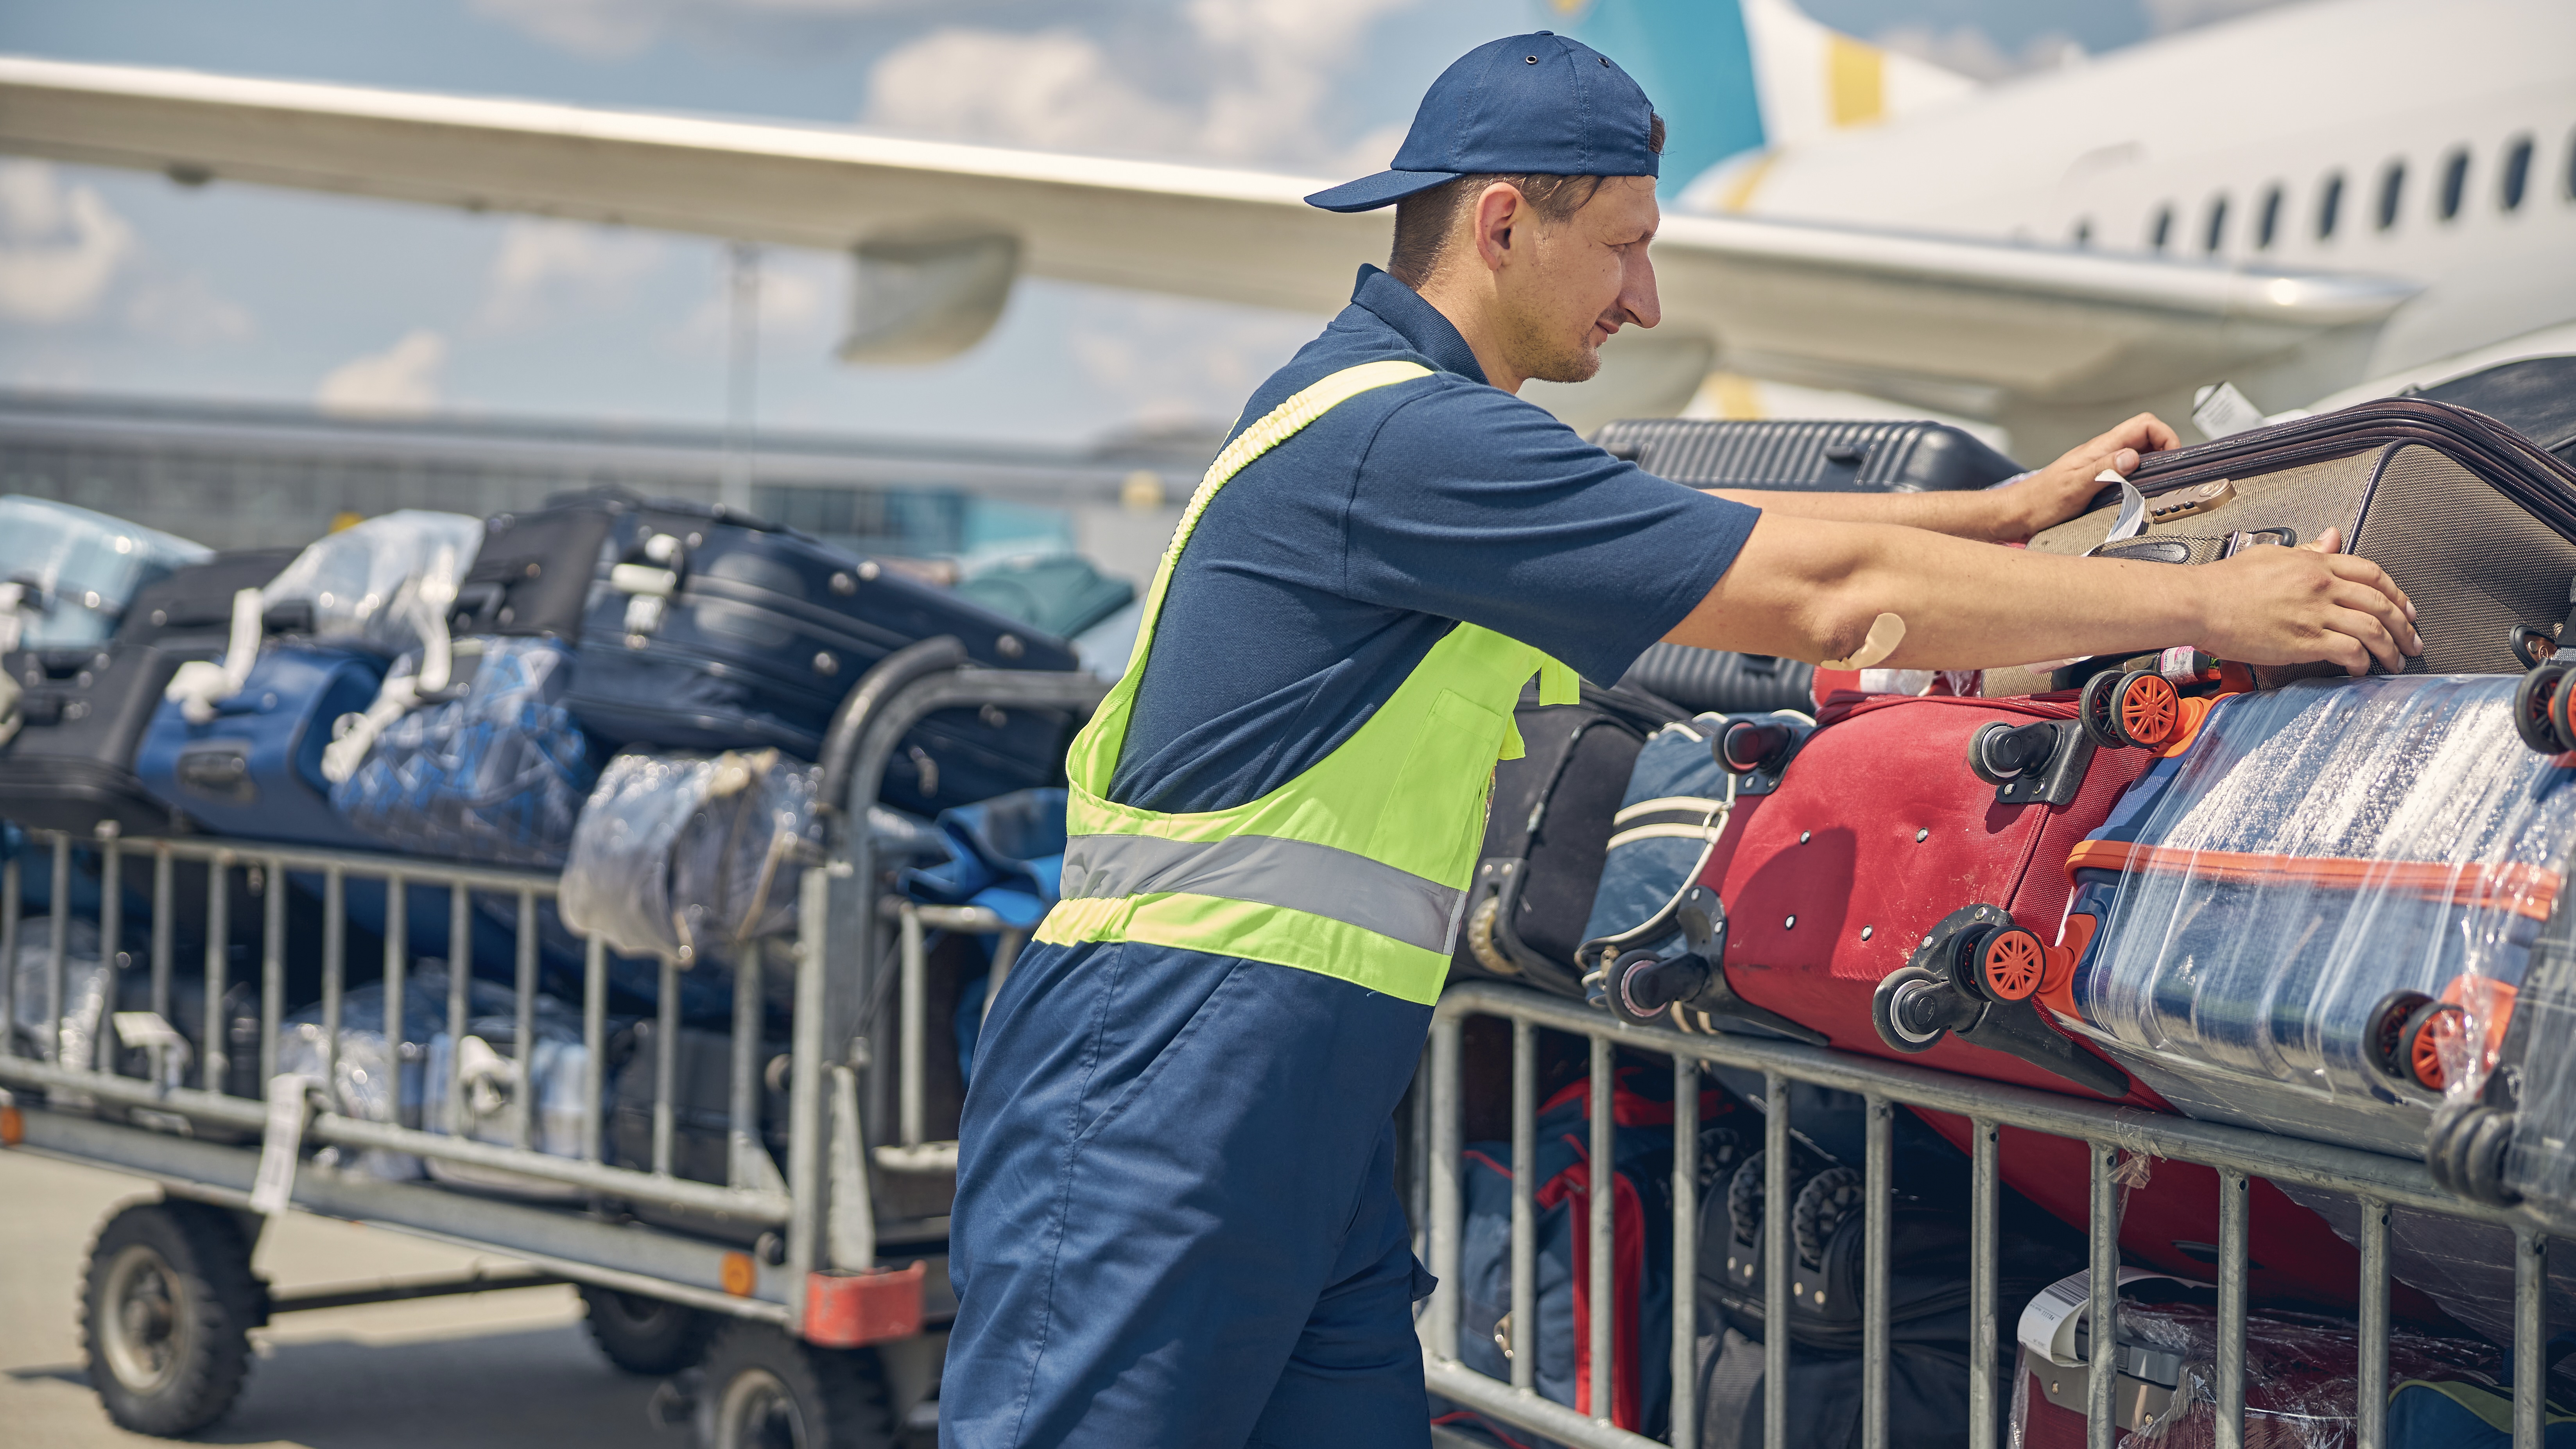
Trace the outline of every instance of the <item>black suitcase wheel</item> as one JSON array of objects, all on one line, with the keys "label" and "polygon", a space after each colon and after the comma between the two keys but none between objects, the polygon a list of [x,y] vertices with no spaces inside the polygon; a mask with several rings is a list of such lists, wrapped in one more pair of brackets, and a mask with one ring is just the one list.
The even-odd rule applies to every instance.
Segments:
[{"label": "black suitcase wheel", "polygon": [[670,1375],[699,1363],[719,1322],[714,1314],[666,1301],[583,1284],[578,1291],[585,1305],[587,1330],[595,1345],[614,1366],[627,1373],[654,1377]]},{"label": "black suitcase wheel", "polygon": [[1823,1169],[1797,1192],[1792,1208],[1792,1235],[1799,1260],[1810,1269],[1821,1269],[1837,1228],[1862,1211],[1864,1184],[1863,1175],[1844,1165]]},{"label": "black suitcase wheel", "polygon": [[1697,956],[1683,955],[1667,959],[1650,950],[1634,950],[1621,954],[1607,970],[1604,995],[1614,1017],[1638,1026],[1666,1021],[1672,1004],[1694,998],[1708,982],[1708,968]]},{"label": "black suitcase wheel", "polygon": [[696,1401],[695,1440],[698,1449],[889,1449],[896,1441],[896,1431],[879,1361],[872,1352],[821,1349],[792,1338],[774,1325],[733,1319],[717,1333],[704,1361],[704,1383]]},{"label": "black suitcase wheel", "polygon": [[2371,1064],[2393,1083],[2409,1084],[2413,1081],[2408,1066],[2406,1024],[2419,1008],[2434,1003],[2434,998],[2420,991],[2400,990],[2385,995],[2373,1009],[2364,1039]]},{"label": "black suitcase wheel", "polygon": [[220,1418],[238,1397],[250,1364],[247,1330],[260,1320],[263,1291],[252,1275],[249,1244],[231,1216],[213,1207],[181,1200],[130,1205],[107,1220],[92,1245],[85,1271],[81,1326],[88,1376],[113,1422],[133,1432],[166,1437],[193,1433]]},{"label": "black suitcase wheel", "polygon": [[2084,684],[2078,698],[2078,721],[2085,734],[2098,748],[2109,749],[2125,748],[2129,742],[2119,731],[2117,705],[2114,694],[2123,676],[2115,671],[2095,674]]},{"label": "black suitcase wheel", "polygon": [[1874,991],[1871,1006],[1873,1024],[1884,1043],[1894,1050],[1909,1053],[1927,1052],[1948,1034],[1955,1009],[1955,993],[1951,983],[1938,973],[1910,965],[1889,973]]},{"label": "black suitcase wheel", "polygon": [[2532,751],[2554,755],[2576,747],[2571,740],[2567,722],[2567,682],[2572,666],[2562,661],[2546,661],[2529,671],[2517,687],[2514,704],[2514,720],[2519,737]]}]

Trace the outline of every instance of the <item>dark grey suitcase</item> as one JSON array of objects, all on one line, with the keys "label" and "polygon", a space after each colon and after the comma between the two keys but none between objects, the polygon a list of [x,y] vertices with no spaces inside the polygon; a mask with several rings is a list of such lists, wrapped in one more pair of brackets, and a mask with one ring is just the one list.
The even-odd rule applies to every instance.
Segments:
[{"label": "dark grey suitcase", "polygon": [[[1851,420],[1744,421],[1642,418],[1608,423],[1595,440],[1607,451],[1677,483],[1763,490],[1909,492],[1974,490],[2003,483],[2024,470],[1962,429],[1927,421]],[[1781,709],[1812,711],[1813,667],[1802,662],[1659,643],[1649,648],[1619,684],[1653,693],[1696,712],[1758,713]]]},{"label": "dark grey suitcase", "polygon": [[2576,355],[2524,359],[2498,365],[2418,391],[2410,396],[2471,409],[2508,426],[2565,461],[2576,464]]},{"label": "dark grey suitcase", "polygon": [[1923,420],[1778,420],[1634,419],[1607,423],[1594,440],[1605,450],[1659,476],[1695,486],[1725,486],[1777,491],[1957,491],[1989,487],[2022,473],[2024,468],[1960,428]]}]

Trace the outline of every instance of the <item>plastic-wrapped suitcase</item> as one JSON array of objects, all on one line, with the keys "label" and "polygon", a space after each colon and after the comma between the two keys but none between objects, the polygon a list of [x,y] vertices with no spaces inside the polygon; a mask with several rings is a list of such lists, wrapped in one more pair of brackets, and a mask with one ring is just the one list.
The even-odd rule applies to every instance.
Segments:
[{"label": "plastic-wrapped suitcase", "polygon": [[105,822],[125,833],[164,833],[176,827],[168,806],[146,790],[134,771],[137,750],[175,671],[183,662],[211,660],[224,653],[235,593],[260,587],[293,557],[294,549],[231,552],[177,570],[137,592],[115,638],[104,647],[18,650],[0,657],[0,665],[17,689],[16,727],[0,746],[0,818],[89,837]]},{"label": "plastic-wrapped suitcase", "polygon": [[598,935],[613,949],[690,963],[727,961],[754,941],[794,929],[799,884],[810,852],[820,852],[820,824],[815,810],[820,769],[788,760],[773,749],[715,755],[621,752],[604,768],[575,829],[558,896],[564,920],[574,930]]},{"label": "plastic-wrapped suitcase", "polygon": [[172,811],[223,835],[362,849],[376,846],[333,809],[322,760],[340,717],[363,712],[376,696],[384,665],[376,656],[352,650],[280,645],[261,652],[240,692],[215,704],[205,723],[190,722],[184,700],[163,699],[144,734],[134,767],[145,788]]},{"label": "plastic-wrapped suitcase", "polygon": [[[1973,490],[2009,481],[2023,469],[1961,429],[1927,421],[1845,420],[1809,421],[1746,421],[1651,419],[1611,422],[1595,439],[1605,449],[1661,477],[1698,487],[1725,486],[1771,491],[1901,492]],[[1781,709],[1812,711],[1814,667],[1799,661],[1658,642],[1647,650],[1619,683],[1650,692],[1695,712],[1758,713]]]},{"label": "plastic-wrapped suitcase", "polygon": [[[2518,673],[2532,661],[2516,653],[2523,631],[2548,634],[2568,610],[2567,580],[2576,572],[2576,466],[2480,413],[2416,397],[2378,401],[2230,436],[2215,442],[2147,456],[2131,480],[2142,496],[2141,529],[2110,542],[2123,502],[2116,487],[2095,498],[2093,510],[2032,538],[2035,550],[2183,564],[2206,563],[2258,543],[2308,543],[2330,528],[2339,531],[2346,551],[2378,562],[2414,602],[2426,651],[2406,664],[2407,673]],[[2080,664],[2043,681],[2026,670],[1989,670],[1984,691],[1998,696],[2078,683],[2090,670]],[[2314,664],[2257,669],[2262,684],[2341,672],[2339,665]]]},{"label": "plastic-wrapped suitcase", "polygon": [[0,496],[0,651],[96,648],[111,638],[136,592],[178,568],[207,561],[214,552],[201,545],[70,504],[20,495]]},{"label": "plastic-wrapped suitcase", "polygon": [[[614,514],[605,577],[591,598],[569,707],[593,736],[607,743],[715,750],[772,746],[813,759],[832,713],[852,684],[885,654],[927,637],[956,636],[978,664],[1017,669],[1071,670],[1079,661],[1069,645],[944,592],[786,529],[734,512],[692,504],[604,495],[585,502]],[[1073,721],[1061,711],[988,709],[943,711],[919,723],[889,766],[881,798],[920,814],[1058,780]]]},{"label": "plastic-wrapped suitcase", "polygon": [[1646,738],[1685,712],[1637,690],[1599,688],[1585,681],[1574,705],[1541,705],[1535,685],[1525,689],[1514,716],[1526,753],[1497,765],[1483,840],[1461,923],[1452,974],[1517,981],[1571,997],[1584,994],[1574,956],[1591,914],[1616,814]]}]

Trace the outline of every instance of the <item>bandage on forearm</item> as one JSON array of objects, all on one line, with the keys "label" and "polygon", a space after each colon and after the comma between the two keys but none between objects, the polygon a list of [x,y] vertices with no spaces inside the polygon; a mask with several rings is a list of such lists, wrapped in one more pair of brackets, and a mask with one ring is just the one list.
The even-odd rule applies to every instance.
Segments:
[{"label": "bandage on forearm", "polygon": [[1830,670],[1845,671],[1869,668],[1891,656],[1901,644],[1907,630],[1901,617],[1891,612],[1882,612],[1876,616],[1859,648],[1844,659],[1822,661],[1819,667]]}]

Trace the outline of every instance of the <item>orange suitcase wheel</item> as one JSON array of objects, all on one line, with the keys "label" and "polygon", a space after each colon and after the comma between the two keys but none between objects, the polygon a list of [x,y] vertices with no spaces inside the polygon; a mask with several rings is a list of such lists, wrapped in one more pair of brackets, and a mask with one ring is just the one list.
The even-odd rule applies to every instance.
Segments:
[{"label": "orange suitcase wheel", "polygon": [[2158,674],[2134,671],[2123,676],[2115,692],[2115,713],[2121,733],[2134,745],[2157,749],[2171,740],[2181,720],[2180,698],[2171,683]]}]

